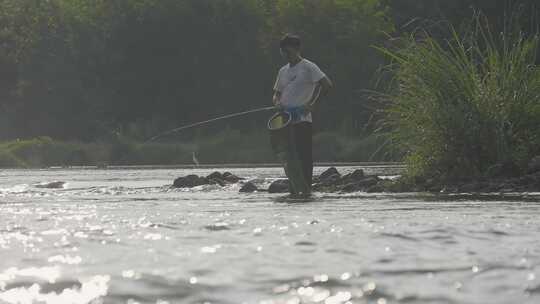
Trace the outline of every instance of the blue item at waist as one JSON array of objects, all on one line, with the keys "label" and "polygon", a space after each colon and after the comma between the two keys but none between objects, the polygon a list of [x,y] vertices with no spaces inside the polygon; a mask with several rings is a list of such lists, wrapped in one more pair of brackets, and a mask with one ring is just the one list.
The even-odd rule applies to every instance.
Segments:
[{"label": "blue item at waist", "polygon": [[291,121],[293,122],[297,122],[301,120],[302,116],[306,114],[307,112],[305,108],[302,106],[298,106],[300,107],[285,107],[283,110],[291,115]]}]

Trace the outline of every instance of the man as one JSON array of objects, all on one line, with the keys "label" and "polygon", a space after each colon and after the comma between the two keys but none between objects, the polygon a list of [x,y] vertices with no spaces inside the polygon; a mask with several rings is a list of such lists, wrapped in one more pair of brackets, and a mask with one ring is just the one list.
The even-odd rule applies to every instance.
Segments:
[{"label": "man", "polygon": [[296,35],[286,34],[280,42],[280,51],[282,55],[289,63],[280,69],[274,87],[273,104],[292,114],[292,136],[298,157],[301,164],[304,177],[309,188],[308,193],[302,193],[309,196],[311,189],[313,168],[312,145],[312,117],[311,113],[315,104],[321,95],[325,95],[333,85],[330,79],[321,70],[316,64],[301,57],[301,39]]}]

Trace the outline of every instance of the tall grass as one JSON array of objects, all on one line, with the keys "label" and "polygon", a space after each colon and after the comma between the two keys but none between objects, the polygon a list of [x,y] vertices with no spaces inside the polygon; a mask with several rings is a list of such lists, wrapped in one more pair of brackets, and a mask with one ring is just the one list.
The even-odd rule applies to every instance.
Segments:
[{"label": "tall grass", "polygon": [[451,27],[452,38],[443,41],[437,40],[424,29],[404,38],[404,47],[397,50],[386,48],[380,49],[394,61],[389,67],[395,78],[388,92],[380,95],[385,104],[385,115],[382,125],[392,139],[405,153],[410,175],[416,176],[436,176],[448,179],[481,176],[493,164],[511,162],[523,167],[532,156],[540,153],[540,70],[536,64],[539,42],[538,36],[527,37],[518,30],[515,22],[503,33],[494,36],[483,16],[476,16],[469,32],[460,35]]}]

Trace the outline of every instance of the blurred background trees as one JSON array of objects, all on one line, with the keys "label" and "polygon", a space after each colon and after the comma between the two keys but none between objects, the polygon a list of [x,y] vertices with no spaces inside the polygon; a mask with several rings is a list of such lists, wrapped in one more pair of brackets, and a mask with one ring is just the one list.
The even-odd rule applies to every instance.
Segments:
[{"label": "blurred background trees", "polygon": [[[392,35],[407,31],[414,22],[448,20],[456,25],[469,19],[475,8],[483,10],[490,20],[499,21],[511,5],[532,5],[535,1],[479,0],[470,1],[416,0],[99,0],[0,0],[0,140],[49,136],[55,139],[93,141],[120,134],[140,140],[168,128],[218,115],[264,106],[270,103],[271,90],[276,72],[284,63],[277,47],[279,38],[286,32],[296,32],[304,38],[304,56],[318,63],[336,83],[335,91],[320,104],[317,115],[317,131],[337,131],[351,135],[366,136],[369,132],[365,127],[374,109],[367,104],[366,91],[373,88],[378,80],[377,71],[385,62],[385,57],[372,46],[385,44]],[[265,117],[255,116],[228,123],[231,128],[241,130],[264,128]]]}]

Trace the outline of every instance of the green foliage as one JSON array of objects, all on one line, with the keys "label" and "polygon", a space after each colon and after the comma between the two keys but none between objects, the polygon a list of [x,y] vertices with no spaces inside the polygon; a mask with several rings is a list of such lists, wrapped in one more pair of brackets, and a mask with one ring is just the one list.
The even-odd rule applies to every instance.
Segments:
[{"label": "green foliage", "polygon": [[[219,133],[208,136],[198,137],[182,143],[142,143],[133,141],[121,136],[100,142],[92,143],[56,141],[49,138],[37,138],[29,140],[0,143],[0,168],[39,168],[55,166],[87,166],[114,165],[168,165],[193,164],[193,152],[201,164],[240,163],[274,163],[278,162],[270,146],[268,134],[259,131],[247,132],[230,129],[225,129]],[[362,138],[347,136],[337,133],[326,132],[314,136],[314,159],[318,162],[377,161],[394,160],[387,157],[389,150],[381,139],[374,136]]]},{"label": "green foliage", "polygon": [[492,35],[483,18],[477,18],[471,31],[466,35],[460,35],[453,30],[454,36],[443,43],[433,38],[428,32],[422,31],[404,39],[405,47],[396,51],[386,49],[382,50],[395,61],[390,68],[395,75],[395,84],[389,94],[381,96],[386,103],[385,127],[390,131],[391,139],[406,152],[410,175],[435,175],[447,178],[457,178],[482,175],[489,166],[510,161],[519,164],[525,164],[528,159],[540,151],[540,142],[537,135],[540,130],[540,71],[536,64],[539,36],[525,37],[522,32],[510,30],[499,36]]},{"label": "green foliage", "polygon": [[[164,129],[218,115],[270,104],[272,86],[277,68],[285,62],[279,55],[277,41],[284,32],[294,31],[304,35],[306,56],[318,62],[339,85],[341,90],[319,109],[326,116],[317,118],[321,127],[328,129],[334,126],[334,121],[346,117],[362,121],[365,111],[360,112],[357,92],[369,86],[369,79],[383,58],[369,47],[381,41],[383,31],[391,31],[392,25],[384,16],[388,10],[376,0],[319,0],[315,1],[219,0],[121,0],[117,1],[95,0],[0,0],[0,138],[7,139],[50,136],[64,140],[95,141],[112,132],[129,129],[134,124],[148,127],[121,133],[128,134],[135,133],[139,140]],[[244,131],[256,120],[253,116],[235,127]]]},{"label": "green foliage", "polygon": [[7,151],[0,150],[0,168],[23,168],[27,167],[27,164],[22,160],[18,158],[11,153]]}]

